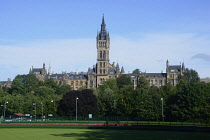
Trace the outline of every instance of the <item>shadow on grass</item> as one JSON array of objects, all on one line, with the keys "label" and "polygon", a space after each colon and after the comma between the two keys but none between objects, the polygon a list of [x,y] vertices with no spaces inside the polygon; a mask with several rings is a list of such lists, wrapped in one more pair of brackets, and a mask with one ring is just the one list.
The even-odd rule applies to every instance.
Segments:
[{"label": "shadow on grass", "polygon": [[140,140],[138,139],[145,140],[157,140],[155,139],[162,140],[188,140],[186,139],[195,140],[199,139],[201,140],[210,138],[210,134],[209,133],[195,132],[185,132],[167,131],[163,131],[143,130],[125,130],[105,129],[87,129],[85,130],[81,129],[77,129],[77,132],[71,132],[71,128],[69,131],[69,133],[53,134],[50,135],[57,137],[59,140],[59,137],[65,137],[74,138],[80,140],[88,140],[101,139],[108,140],[112,139],[117,140]]}]

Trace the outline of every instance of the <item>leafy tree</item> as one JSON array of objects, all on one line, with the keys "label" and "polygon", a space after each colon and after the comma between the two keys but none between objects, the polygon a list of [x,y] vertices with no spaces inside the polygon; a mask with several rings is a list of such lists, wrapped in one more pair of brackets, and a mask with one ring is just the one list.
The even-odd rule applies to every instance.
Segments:
[{"label": "leafy tree", "polygon": [[29,92],[33,91],[38,85],[39,84],[39,80],[37,78],[34,74],[27,74],[29,75],[24,75],[22,81],[24,86],[27,90]]},{"label": "leafy tree", "polygon": [[48,79],[44,81],[43,85],[47,87],[51,88],[55,90],[58,88],[58,84],[54,82],[55,81],[51,78],[52,79]]},{"label": "leafy tree", "polygon": [[181,77],[181,79],[185,80],[186,81],[190,84],[196,83],[201,81],[200,80],[198,73],[194,70],[192,69],[189,69],[187,68],[184,73]]},{"label": "leafy tree", "polygon": [[118,88],[121,88],[126,85],[132,85],[131,78],[125,75],[122,75],[116,79]]},{"label": "leafy tree", "polygon": [[132,116],[133,110],[134,110],[133,103],[135,97],[133,96],[134,90],[134,88],[130,85],[124,85],[126,86],[122,86],[124,87],[120,89],[119,94],[119,98],[117,104],[117,110],[118,108],[117,112],[119,115],[126,116]]},{"label": "leafy tree", "polygon": [[[97,116],[98,115],[97,100],[95,95],[94,95],[92,90],[86,89],[82,91],[71,91],[65,94],[61,100],[60,100],[58,108],[58,112],[57,113],[61,116],[75,116],[76,108],[76,99],[77,101],[77,106],[78,116],[88,116],[88,114],[93,114],[93,116]],[[77,99],[78,97],[78,101]]]},{"label": "leafy tree", "polygon": [[139,79],[137,86],[139,88],[144,89],[148,89],[149,87],[149,83],[147,79],[145,78],[147,77],[141,76]]},{"label": "leafy tree", "polygon": [[141,72],[140,69],[136,69],[131,73],[134,74],[139,74],[139,76]]},{"label": "leafy tree", "polygon": [[66,93],[71,91],[72,89],[70,85],[65,84],[60,86],[56,89],[56,94],[61,95],[67,94]]},{"label": "leafy tree", "polygon": [[17,75],[13,81],[11,85],[12,90],[12,94],[25,94],[26,92],[26,88],[23,82],[23,80],[25,76],[26,75]]}]

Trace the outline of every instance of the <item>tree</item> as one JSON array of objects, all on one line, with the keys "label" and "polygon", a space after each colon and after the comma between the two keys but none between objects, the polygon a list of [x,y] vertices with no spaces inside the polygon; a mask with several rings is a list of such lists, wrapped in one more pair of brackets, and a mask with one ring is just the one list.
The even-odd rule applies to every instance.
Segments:
[{"label": "tree", "polygon": [[13,81],[11,85],[12,90],[12,94],[25,94],[26,92],[26,88],[23,82],[23,80],[25,76],[23,75],[17,75]]},{"label": "tree", "polygon": [[184,73],[181,77],[181,79],[185,80],[186,81],[190,84],[196,83],[201,81],[200,80],[198,73],[194,70],[192,69],[189,69],[187,68]]},{"label": "tree", "polygon": [[35,75],[31,74],[27,74],[29,75],[17,75],[13,81],[11,85],[12,93],[13,94],[27,94],[25,93],[30,92],[32,91],[37,87],[39,82]]},{"label": "tree", "polygon": [[147,79],[145,78],[147,77],[141,76],[139,79],[137,86],[139,88],[144,89],[148,89],[149,87],[149,83]]},{"label": "tree", "polygon": [[39,80],[37,78],[34,74],[27,74],[29,75],[25,75],[24,74],[23,79],[22,81],[24,86],[28,92],[30,92],[34,90],[38,85],[39,84]]},{"label": "tree", "polygon": [[120,77],[116,79],[118,88],[121,88],[126,85],[132,85],[131,78],[125,75],[121,75]]},{"label": "tree", "polygon": [[44,81],[43,85],[47,87],[51,88],[55,90],[58,88],[58,84],[54,82],[55,81],[51,78],[52,79],[48,79]]},{"label": "tree", "polygon": [[56,89],[56,94],[61,95],[67,94],[66,93],[71,91],[72,89],[70,85],[65,84],[60,86]]},{"label": "tree", "polygon": [[140,75],[141,72],[140,69],[135,69],[132,73],[132,74],[136,74]]},{"label": "tree", "polygon": [[[58,108],[58,115],[63,116],[75,116],[76,112],[76,99],[77,101],[77,106],[78,116],[88,116],[88,114],[93,114],[93,116],[97,116],[99,111],[97,107],[97,101],[96,97],[93,93],[93,91],[89,89],[86,89],[82,91],[71,91],[65,94],[61,100],[60,100]],[[77,99],[78,97],[78,101]]]}]

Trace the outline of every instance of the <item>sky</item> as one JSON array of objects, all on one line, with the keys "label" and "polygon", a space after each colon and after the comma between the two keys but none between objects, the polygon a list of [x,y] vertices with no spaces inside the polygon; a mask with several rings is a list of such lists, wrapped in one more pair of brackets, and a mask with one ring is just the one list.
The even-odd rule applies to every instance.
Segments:
[{"label": "sky", "polygon": [[72,72],[80,71],[87,72],[88,68],[92,68],[96,63],[97,56],[96,43],[96,36],[101,24],[103,14],[105,19],[106,27],[110,35],[110,63],[119,63],[120,67],[124,67],[126,74],[138,68],[143,72],[152,73],[159,73],[166,70],[166,61],[168,60],[170,65],[178,65],[183,62],[186,68],[196,70],[201,78],[210,77],[210,0],[26,0],[0,0],[0,81],[4,81],[9,78],[14,79],[17,74],[28,74],[31,67],[41,68],[44,62],[47,68],[51,66],[53,73]]}]

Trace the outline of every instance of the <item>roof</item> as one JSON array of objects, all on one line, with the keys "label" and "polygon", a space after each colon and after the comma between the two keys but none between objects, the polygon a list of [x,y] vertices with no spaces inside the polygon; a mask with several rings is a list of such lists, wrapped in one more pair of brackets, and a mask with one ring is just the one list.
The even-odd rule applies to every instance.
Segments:
[{"label": "roof", "polygon": [[14,115],[18,116],[22,117],[20,116],[26,116],[24,114],[18,113],[13,113]]},{"label": "roof", "polygon": [[42,74],[42,68],[33,68],[31,72],[33,74]]},{"label": "roof", "polygon": [[166,77],[166,73],[146,73],[143,75],[147,78],[165,78]]},{"label": "roof", "polygon": [[181,70],[181,65],[172,65],[168,67],[169,72],[180,72]]}]

